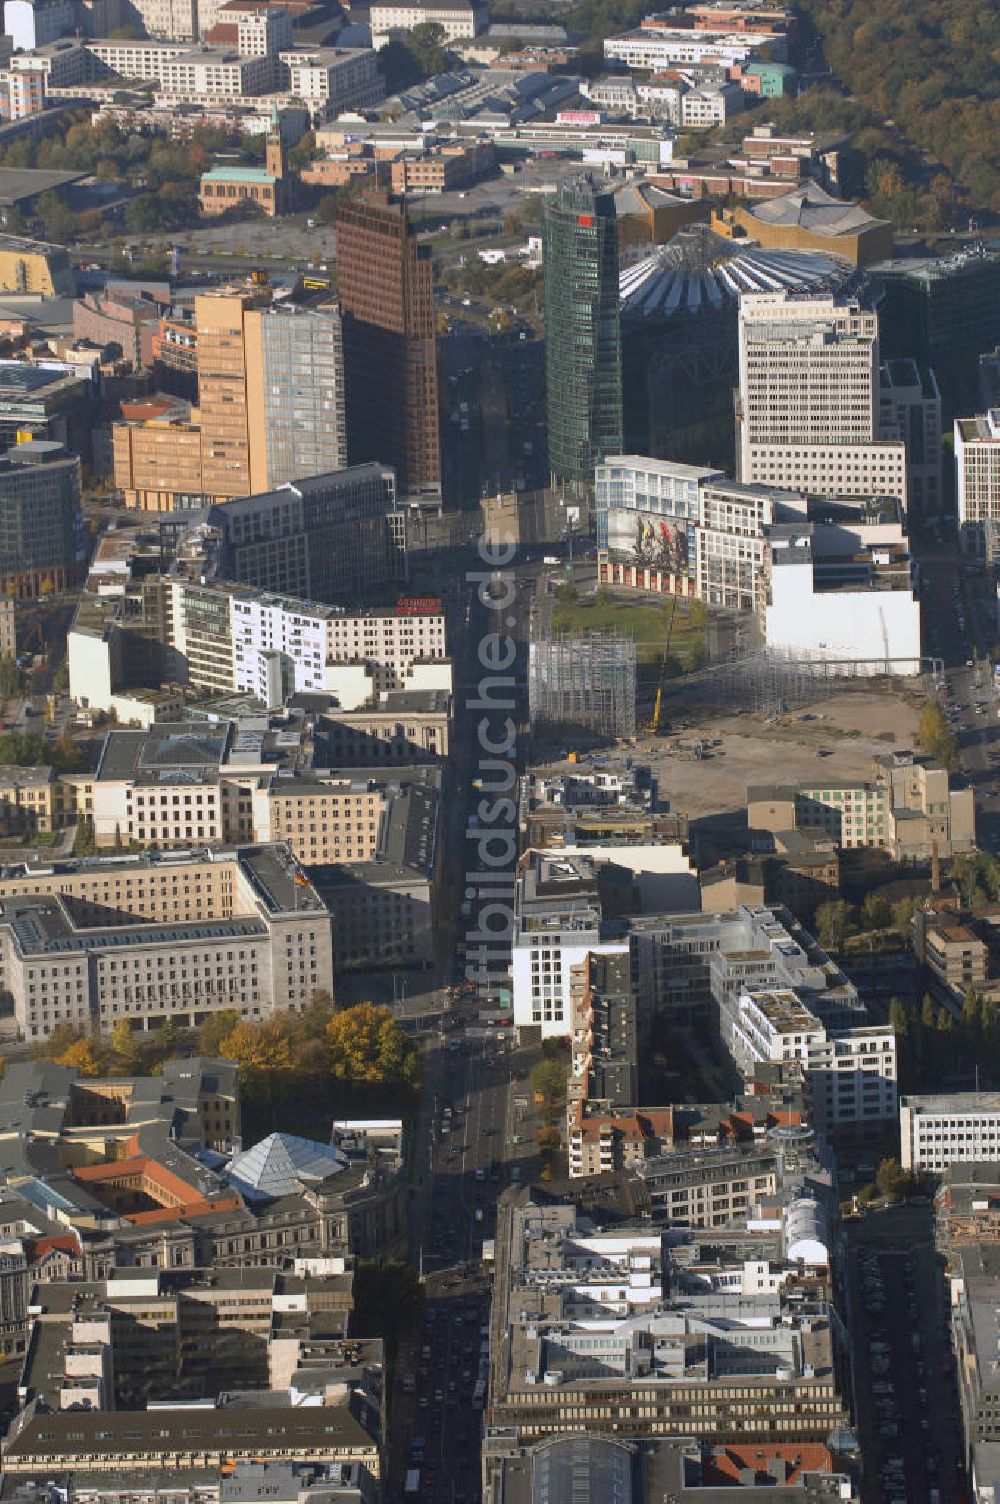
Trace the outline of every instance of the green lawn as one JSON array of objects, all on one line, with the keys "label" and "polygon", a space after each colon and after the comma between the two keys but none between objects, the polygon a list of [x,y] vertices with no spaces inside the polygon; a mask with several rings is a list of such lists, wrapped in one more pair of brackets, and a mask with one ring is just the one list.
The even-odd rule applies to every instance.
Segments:
[{"label": "green lawn", "polygon": [[668,655],[668,675],[674,676],[704,662],[706,639],[706,612],[703,604],[677,601],[667,598],[664,604],[628,601],[617,598],[600,599],[589,597],[570,601],[555,601],[552,619],[553,628],[565,631],[616,629],[636,639],[639,687],[657,681],[664,648],[665,634],[673,612]]}]

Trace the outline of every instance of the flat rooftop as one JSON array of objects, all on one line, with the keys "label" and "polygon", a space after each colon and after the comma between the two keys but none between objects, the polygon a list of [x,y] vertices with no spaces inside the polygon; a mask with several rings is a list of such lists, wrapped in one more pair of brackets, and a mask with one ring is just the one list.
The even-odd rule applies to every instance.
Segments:
[{"label": "flat rooftop", "polygon": [[68,187],[83,180],[88,172],[1,167],[0,172],[0,207],[11,207],[31,200],[43,193]]}]

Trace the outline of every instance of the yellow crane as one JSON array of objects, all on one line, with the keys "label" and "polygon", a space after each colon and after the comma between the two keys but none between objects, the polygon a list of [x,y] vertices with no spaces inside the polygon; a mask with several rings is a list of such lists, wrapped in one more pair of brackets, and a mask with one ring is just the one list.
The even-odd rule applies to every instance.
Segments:
[{"label": "yellow crane", "polygon": [[676,608],[676,597],[671,595],[665,607],[667,614],[663,650],[660,667],[660,671],[652,718],[649,729],[654,735],[658,734],[659,730],[668,654]]}]

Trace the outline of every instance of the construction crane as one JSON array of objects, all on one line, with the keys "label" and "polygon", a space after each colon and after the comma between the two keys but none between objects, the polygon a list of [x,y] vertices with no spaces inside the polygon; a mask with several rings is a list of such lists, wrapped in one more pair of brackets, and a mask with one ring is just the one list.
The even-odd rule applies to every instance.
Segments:
[{"label": "construction crane", "polygon": [[676,609],[676,597],[671,595],[665,609],[669,613],[666,621],[663,651],[661,659],[659,678],[652,717],[649,728],[653,735],[658,734],[659,730],[668,655]]}]

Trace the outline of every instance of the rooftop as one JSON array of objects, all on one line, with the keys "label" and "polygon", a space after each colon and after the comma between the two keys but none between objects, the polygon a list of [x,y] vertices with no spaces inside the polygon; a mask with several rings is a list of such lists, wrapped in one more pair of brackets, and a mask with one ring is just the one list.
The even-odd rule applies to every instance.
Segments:
[{"label": "rooftop", "polygon": [[[39,169],[0,167],[0,207],[11,207],[35,198],[43,193],[64,188],[81,181],[87,176],[87,172]],[[35,242],[33,248],[42,248]],[[44,247],[48,250],[56,247]]]},{"label": "rooftop", "polygon": [[746,206],[748,217],[773,226],[798,226],[813,233],[835,239],[839,236],[853,236],[863,231],[886,223],[875,218],[857,204],[837,199],[814,182],[808,181],[796,187],[786,194]]}]

